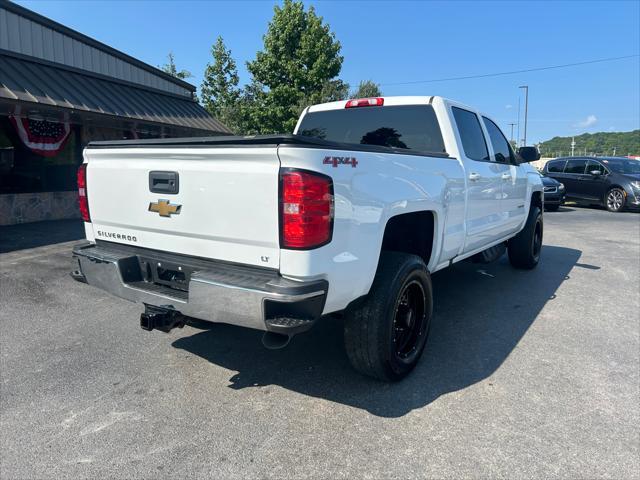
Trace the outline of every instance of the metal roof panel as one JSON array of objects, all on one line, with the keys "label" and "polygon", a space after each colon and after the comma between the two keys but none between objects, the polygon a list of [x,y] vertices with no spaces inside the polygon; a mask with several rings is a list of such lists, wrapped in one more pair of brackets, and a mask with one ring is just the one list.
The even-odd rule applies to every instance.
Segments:
[{"label": "metal roof panel", "polygon": [[231,133],[229,129],[210,115],[204,108],[194,101],[110,80],[55,66],[10,55],[0,54],[0,97],[12,100],[19,99],[24,101],[57,107],[117,116],[128,119],[152,122],[226,134]]}]

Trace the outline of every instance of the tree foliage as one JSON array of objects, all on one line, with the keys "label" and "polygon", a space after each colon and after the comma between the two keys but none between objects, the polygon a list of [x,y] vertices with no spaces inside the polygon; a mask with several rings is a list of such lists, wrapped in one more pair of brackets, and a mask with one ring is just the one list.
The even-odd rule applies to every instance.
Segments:
[{"label": "tree foliage", "polygon": [[360,81],[358,88],[350,98],[360,98],[379,97],[383,95],[378,84],[370,80]]},{"label": "tree foliage", "polygon": [[227,49],[223,39],[219,36],[211,49],[213,63],[207,64],[201,89],[201,98],[203,106],[215,117],[237,134],[242,131],[242,116],[241,101],[242,91],[238,88],[239,80],[236,64],[231,55],[231,51]]},{"label": "tree foliage", "polygon": [[[587,155],[613,155],[615,148],[615,154],[619,156],[634,155],[640,155],[640,129],[628,132],[600,132],[591,134],[587,133],[573,137],[575,140],[575,155],[582,155],[586,152]],[[550,157],[563,156],[567,156],[571,154],[571,147],[572,137],[555,137],[547,141],[541,143],[539,147],[542,155]]]},{"label": "tree foliage", "polygon": [[174,56],[172,52],[170,52],[167,57],[168,57],[168,63],[160,67],[161,70],[168,74],[180,79],[184,79],[192,77],[192,73],[187,70],[182,70],[178,71],[175,62]]},{"label": "tree foliage", "polygon": [[245,110],[245,125],[249,133],[261,133],[292,132],[302,108],[308,104],[347,98],[349,86],[337,78],[341,69],[343,58],[340,54],[341,46],[330,29],[316,13],[313,7],[306,9],[301,1],[285,0],[283,4],[274,8],[274,14],[264,37],[264,49],[257,53],[255,60],[248,62],[247,67],[253,78],[243,95],[243,104],[252,107]]}]

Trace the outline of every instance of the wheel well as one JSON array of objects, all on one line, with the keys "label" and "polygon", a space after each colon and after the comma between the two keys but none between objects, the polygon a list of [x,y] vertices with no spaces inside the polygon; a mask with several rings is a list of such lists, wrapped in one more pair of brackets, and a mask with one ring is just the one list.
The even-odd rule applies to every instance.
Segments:
[{"label": "wheel well", "polygon": [[626,199],[627,195],[627,192],[625,188],[618,184],[612,184],[607,189],[602,200],[606,207],[606,205],[607,197],[610,191],[614,189],[618,189],[622,191],[625,199]]},{"label": "wheel well", "polygon": [[429,263],[431,257],[434,241],[434,216],[432,211],[421,211],[397,215],[389,219],[386,225],[382,245],[382,251],[395,251],[418,255],[424,260],[425,264]]},{"label": "wheel well", "polygon": [[531,208],[538,206],[542,211],[543,207],[543,201],[542,192],[536,191],[537,192],[533,192],[531,200]]}]

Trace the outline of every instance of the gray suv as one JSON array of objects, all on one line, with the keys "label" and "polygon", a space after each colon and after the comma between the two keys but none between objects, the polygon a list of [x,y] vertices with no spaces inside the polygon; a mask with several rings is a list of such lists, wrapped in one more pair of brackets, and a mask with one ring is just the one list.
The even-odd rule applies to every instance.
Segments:
[{"label": "gray suv", "polygon": [[609,211],[617,212],[626,208],[633,209],[640,209],[640,161],[624,157],[567,157],[552,160],[546,163],[543,170],[544,174],[559,181],[565,185],[567,199],[584,203],[604,205]]}]

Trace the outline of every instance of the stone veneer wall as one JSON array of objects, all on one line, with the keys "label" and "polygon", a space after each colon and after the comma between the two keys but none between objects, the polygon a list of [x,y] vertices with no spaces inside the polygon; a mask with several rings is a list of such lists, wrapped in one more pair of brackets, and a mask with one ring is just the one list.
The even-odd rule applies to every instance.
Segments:
[{"label": "stone veneer wall", "polygon": [[0,194],[0,225],[8,225],[48,220],[71,219],[80,218],[78,203],[78,194],[74,191],[67,192],[52,192],[9,194]]}]

